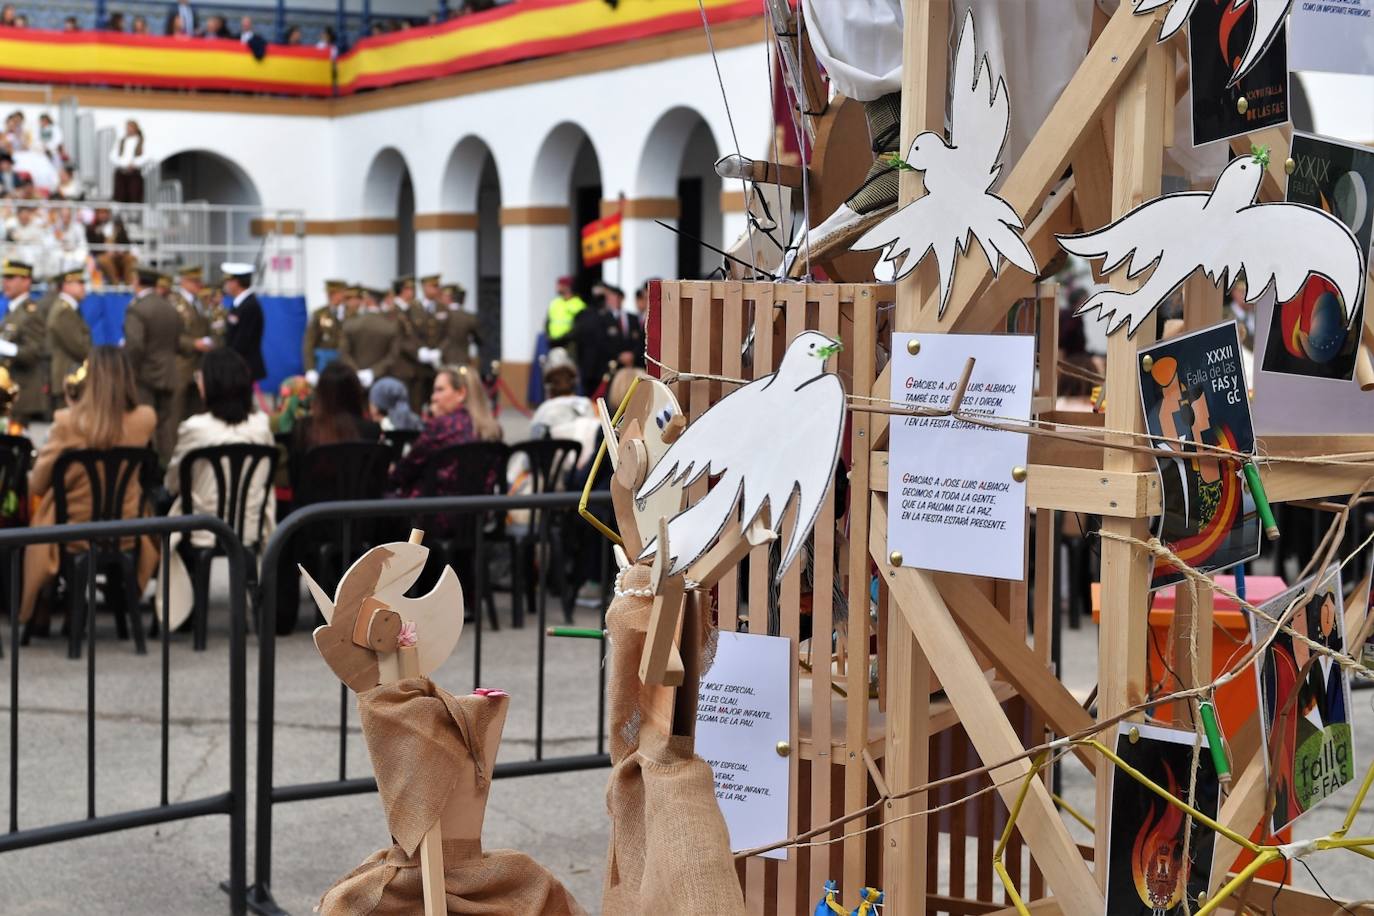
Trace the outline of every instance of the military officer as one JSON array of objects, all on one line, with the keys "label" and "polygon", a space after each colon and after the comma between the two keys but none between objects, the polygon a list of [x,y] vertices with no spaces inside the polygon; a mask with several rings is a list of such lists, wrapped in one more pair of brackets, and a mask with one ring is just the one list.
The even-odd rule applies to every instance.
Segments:
[{"label": "military officer", "polygon": [[397,326],[399,337],[399,358],[392,367],[391,375],[405,384],[412,403],[418,403],[415,399],[416,392],[423,382],[424,370],[429,368],[419,360],[420,333],[416,326],[419,310],[412,307],[415,302],[415,286],[413,277],[396,278],[391,285],[388,296],[383,299],[382,308],[383,314]]},{"label": "military officer", "polygon": [[199,390],[195,382],[195,374],[199,369],[203,354],[217,345],[212,317],[202,301],[200,294],[204,287],[202,266],[183,266],[177,273],[177,283],[173,292],[165,297],[176,307],[182,326],[178,342],[176,366],[177,384],[173,408],[178,423],[201,411],[202,405]]},{"label": "military officer", "polygon": [[154,441],[157,452],[164,464],[170,459],[175,443],[179,419],[176,413],[177,361],[182,334],[182,319],[175,306],[155,291],[160,274],[153,268],[139,267],[135,273],[134,296],[125,313],[124,328],[124,345],[134,369],[140,402],[153,407],[157,417]]},{"label": "military officer", "polygon": [[12,415],[22,423],[44,420],[49,408],[47,390],[49,378],[46,324],[37,303],[31,296],[33,269],[31,264],[15,259],[8,259],[0,270],[4,295],[8,301],[8,309],[0,326],[0,359],[8,369],[13,381],[19,388]]},{"label": "military officer", "polygon": [[[395,367],[400,361],[400,324],[381,311],[374,296],[369,295],[363,298],[372,302],[345,323],[341,337],[339,359],[357,372],[364,387],[370,387],[375,379],[394,374]],[[369,294],[377,292],[369,290]]]},{"label": "military officer", "polygon": [[442,288],[438,316],[442,328],[439,346],[442,365],[463,365],[469,363],[477,354],[477,350],[481,342],[478,317],[464,308],[466,293],[460,284],[450,284]]},{"label": "military officer", "polygon": [[420,277],[420,302],[432,314],[437,312],[442,293],[441,274],[433,274]]},{"label": "military officer", "polygon": [[345,303],[348,286],[344,280],[325,280],[327,302],[311,314],[304,337],[302,349],[303,365],[307,381],[314,387],[318,379],[318,372],[337,357],[342,327],[346,317]]},{"label": "military officer", "polygon": [[261,344],[265,327],[265,315],[253,285],[254,265],[240,262],[225,262],[221,266],[224,293],[231,303],[226,319],[227,324],[225,342],[226,346],[238,353],[249,365],[251,378],[255,383],[266,377],[267,372],[261,350]]},{"label": "military officer", "polygon": [[84,269],[77,268],[63,273],[54,278],[53,285],[56,294],[49,309],[46,326],[47,344],[50,355],[49,393],[53,411],[66,406],[64,388],[66,377],[84,362],[89,354],[92,341],[89,327],[79,311],[79,306],[86,294]]}]

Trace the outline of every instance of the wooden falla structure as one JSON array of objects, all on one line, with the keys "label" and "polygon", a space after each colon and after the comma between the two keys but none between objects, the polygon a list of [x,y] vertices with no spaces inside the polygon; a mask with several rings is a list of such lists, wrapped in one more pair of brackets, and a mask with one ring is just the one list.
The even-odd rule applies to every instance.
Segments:
[{"label": "wooden falla structure", "polygon": [[[805,591],[798,563],[778,585],[776,633],[795,643],[791,833],[813,835],[780,862],[750,856],[738,862],[750,913],[810,913],[826,879],[835,879],[850,907],[866,884],[884,888],[886,913],[980,914],[1011,908],[1011,901],[994,871],[996,843],[1031,765],[1025,749],[1093,727],[1093,717],[1057,678],[1050,663],[1059,513],[1100,516],[1103,533],[1146,540],[1148,518],[1162,509],[1154,463],[1138,453],[1042,436],[1030,437],[1027,496],[1034,585],[926,571],[894,560],[886,545],[888,415],[856,407],[851,413],[844,460],[848,485],[838,512],[832,491],[814,529],[814,577]],[[929,262],[896,286],[864,283],[663,282],[658,302],[663,376],[691,422],[733,387],[716,377],[750,380],[775,370],[789,339],[812,328],[845,341],[838,369],[851,396],[891,399],[888,359],[892,332],[944,334],[1005,332],[1009,309],[1020,300],[1038,300],[1038,418],[1130,433],[1142,433],[1136,351],[1153,342],[1153,324],[1108,338],[1104,413],[1055,413],[1057,316],[1051,290],[1009,265],[996,277],[978,254],[960,257],[944,315]],[[1000,194],[1024,218],[1026,243],[1042,266],[1059,254],[1055,235],[1103,226],[1160,193],[1164,148],[1173,144],[1173,112],[1188,82],[1178,76],[1182,41],[1156,42],[1166,8],[1141,16],[1125,1],[1111,17],[1098,11],[1089,52],[1020,161],[1006,163]],[[1102,913],[1103,888],[1112,765],[1085,751],[1078,756],[1097,780],[1094,848],[1074,842],[1043,774],[1031,782],[1001,862],[1032,912]],[[1105,720],[1147,699],[1148,593],[1153,558],[1135,544],[1103,537],[1096,716]],[[922,130],[944,131],[951,0],[907,0],[901,150]],[[1263,820],[1266,785],[1257,721],[1229,739],[1236,779],[1222,805],[1219,822],[1247,836]],[[751,632],[769,632],[769,543],[752,548],[747,571],[722,576],[714,592],[715,619],[722,630],[736,629],[748,607]],[[1320,465],[1263,464],[1264,485],[1272,502],[1349,495],[1374,471],[1374,464]],[[1205,586],[1192,595],[1181,588],[1172,637],[1177,652],[1212,658],[1213,595]],[[1264,449],[1273,456],[1326,455],[1374,450],[1371,436],[1267,437]],[[1260,199],[1282,200],[1288,130],[1270,129],[1233,140],[1234,149],[1272,148]],[[1224,292],[1197,273],[1184,288],[1185,324],[1191,330],[1221,321]],[[1330,913],[1326,898],[1261,882],[1251,894],[1285,913]],[[1218,836],[1209,895],[1236,864],[1238,846]],[[881,800],[985,764],[993,769],[902,799]],[[921,195],[920,174],[903,172],[902,202]],[[995,785],[994,789],[930,815],[912,816]],[[798,169],[761,169],[781,182],[800,180]],[[866,815],[826,830],[816,829],[876,803]],[[1120,271],[1105,279],[1122,291],[1138,287]],[[1190,666],[1182,665],[1173,687],[1190,688]],[[877,577],[877,615],[870,620],[870,580]],[[825,599],[837,583],[846,598],[842,608]],[[817,637],[801,643],[803,614]],[[870,696],[870,663],[877,667],[877,695]],[[854,279],[840,265],[830,275]],[[822,635],[836,631],[834,651]]]}]

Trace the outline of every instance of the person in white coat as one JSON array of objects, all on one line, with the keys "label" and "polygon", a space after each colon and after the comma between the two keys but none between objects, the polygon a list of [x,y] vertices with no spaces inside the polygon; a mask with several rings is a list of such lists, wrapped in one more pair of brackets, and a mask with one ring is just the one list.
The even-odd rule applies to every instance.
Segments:
[{"label": "person in white coat", "polygon": [[137,121],[130,119],[126,122],[125,133],[118,141],[111,152],[111,161],[115,167],[113,197],[115,201],[123,203],[143,203],[145,199],[143,169],[149,160],[145,150],[143,135]]}]

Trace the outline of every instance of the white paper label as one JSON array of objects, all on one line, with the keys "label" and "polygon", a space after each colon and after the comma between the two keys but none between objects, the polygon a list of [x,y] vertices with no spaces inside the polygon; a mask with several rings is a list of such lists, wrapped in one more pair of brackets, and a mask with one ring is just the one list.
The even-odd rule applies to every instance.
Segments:
[{"label": "white paper label", "polygon": [[[892,417],[889,456],[888,549],[902,552],[904,565],[939,571],[1018,580],[1025,576],[1025,483],[1013,480],[1013,468],[1026,466],[1028,436],[1024,433],[990,429],[947,417]],[[947,409],[969,357],[976,361],[960,410],[963,414],[994,417],[1003,422],[1029,421],[1034,373],[1034,337],[1017,335],[901,334],[893,334],[892,400],[923,408]],[[912,338],[920,341],[917,355],[910,355],[907,345]]]},{"label": "white paper label", "polygon": [[1307,70],[1330,71],[1360,74],[1374,74],[1374,0],[1296,0],[1291,8],[1289,30],[1289,66],[1291,70]]},{"label": "white paper label", "polygon": [[[792,643],[784,638],[721,631],[713,665],[700,679],[695,750],[713,769],[717,799],[728,828],[733,852],[783,840],[789,835],[790,758],[778,754],[779,741],[795,747],[790,731]],[[766,858],[787,859],[787,849],[762,854]]]}]

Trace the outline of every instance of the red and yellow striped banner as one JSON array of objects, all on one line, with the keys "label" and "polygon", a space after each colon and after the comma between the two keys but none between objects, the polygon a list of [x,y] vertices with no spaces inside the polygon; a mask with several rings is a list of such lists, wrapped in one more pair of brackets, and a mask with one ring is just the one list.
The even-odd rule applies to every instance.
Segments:
[{"label": "red and yellow striped banner", "polygon": [[0,29],[0,79],[44,83],[222,90],[328,97],[333,91],[330,55],[327,50],[299,47],[271,46],[264,60],[256,61],[247,47],[238,41],[148,36],[92,31],[68,33],[33,30]]},{"label": "red and yellow striped banner", "polygon": [[[521,0],[517,3],[442,24],[365,39],[339,60],[337,76],[340,94],[460,73],[514,61],[598,47],[702,26],[698,0],[621,0],[614,9],[604,0]],[[702,0],[712,25],[763,14],[763,0]]]}]

